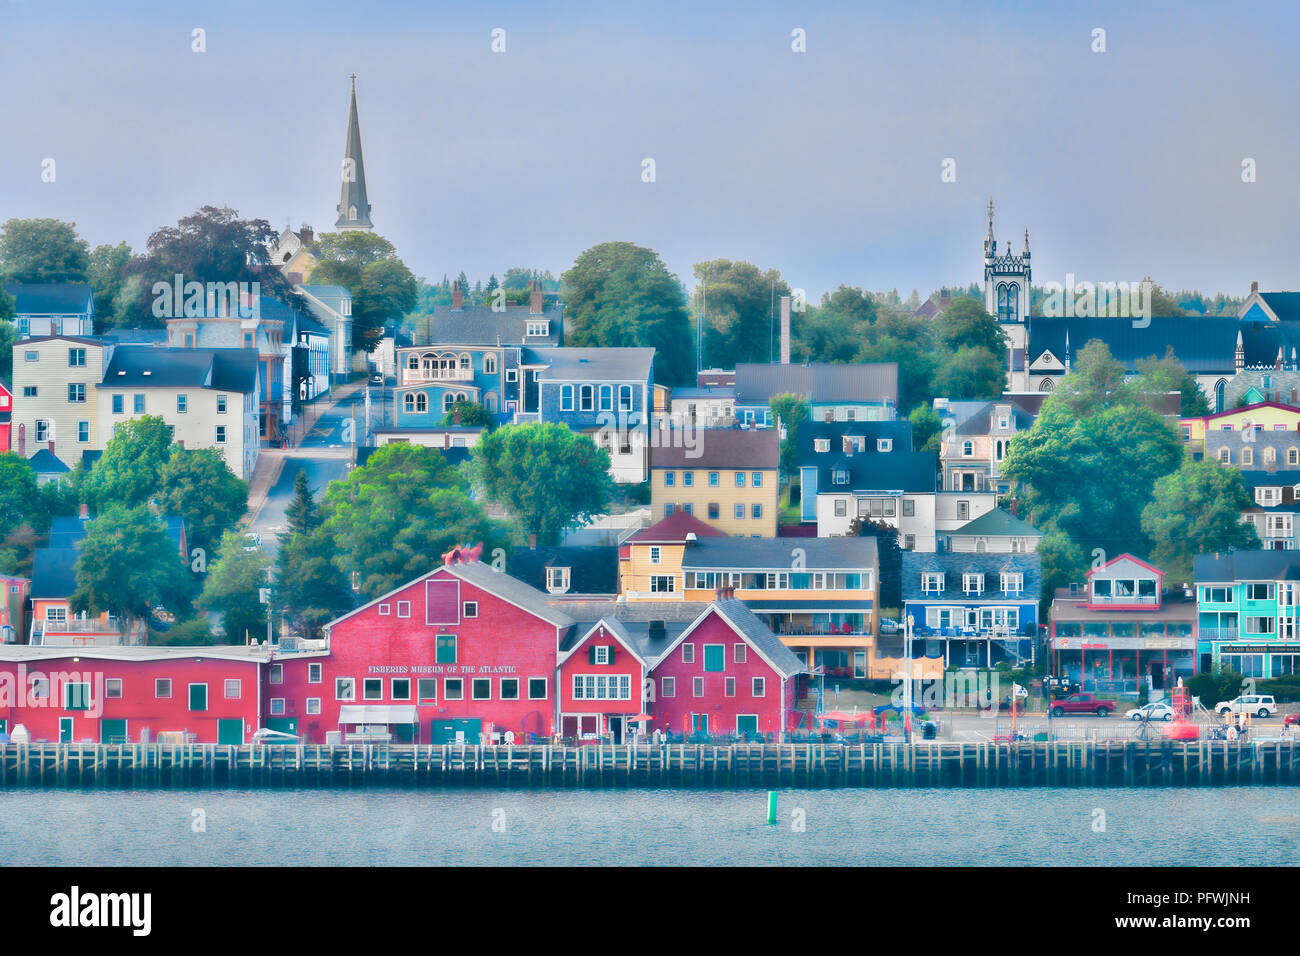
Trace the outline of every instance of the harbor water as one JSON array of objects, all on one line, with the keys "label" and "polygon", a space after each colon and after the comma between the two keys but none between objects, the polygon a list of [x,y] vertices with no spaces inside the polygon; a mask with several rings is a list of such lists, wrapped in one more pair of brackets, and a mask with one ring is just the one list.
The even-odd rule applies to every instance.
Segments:
[{"label": "harbor water", "polygon": [[134,865],[842,865],[1091,865],[1095,866],[1300,865],[1300,788],[1277,787],[1042,789],[841,789],[777,791],[775,824],[768,824],[769,794],[766,790],[455,789],[271,790],[186,789],[72,791],[28,788],[0,791],[0,862],[10,865],[105,866]]}]

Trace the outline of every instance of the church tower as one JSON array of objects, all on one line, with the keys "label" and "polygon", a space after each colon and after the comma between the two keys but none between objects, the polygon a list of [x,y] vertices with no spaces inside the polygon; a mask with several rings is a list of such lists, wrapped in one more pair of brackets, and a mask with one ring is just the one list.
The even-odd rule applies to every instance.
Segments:
[{"label": "church tower", "polygon": [[345,152],[341,168],[341,197],[337,210],[339,214],[334,227],[340,231],[373,231],[370,215],[371,207],[367,200],[355,85],[356,74],[351,74],[352,83]]},{"label": "church tower", "polygon": [[994,204],[991,198],[988,207],[988,226],[984,244],[985,310],[996,318],[1008,341],[1007,369],[1008,373],[1008,391],[1029,391],[1029,378],[1027,365],[1028,325],[1030,309],[1031,259],[1028,228],[1025,230],[1023,254],[1015,255],[1008,241],[1002,255],[998,255],[997,242],[994,237]]}]

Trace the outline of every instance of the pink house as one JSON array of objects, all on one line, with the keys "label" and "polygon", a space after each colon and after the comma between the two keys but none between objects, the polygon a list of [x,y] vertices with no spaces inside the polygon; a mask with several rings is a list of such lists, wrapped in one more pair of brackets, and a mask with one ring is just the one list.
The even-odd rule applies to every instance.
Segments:
[{"label": "pink house", "polygon": [[798,678],[807,668],[744,603],[725,592],[658,655],[651,671],[654,700],[652,706],[653,728],[676,733],[744,734],[780,734],[787,729],[798,698]]}]

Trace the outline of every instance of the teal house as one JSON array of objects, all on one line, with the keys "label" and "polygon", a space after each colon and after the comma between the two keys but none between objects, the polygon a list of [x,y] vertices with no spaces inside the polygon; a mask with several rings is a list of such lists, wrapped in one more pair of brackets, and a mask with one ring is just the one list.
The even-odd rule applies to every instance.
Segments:
[{"label": "teal house", "polygon": [[1197,623],[1199,671],[1206,672],[1222,668],[1233,670],[1247,677],[1274,678],[1300,673],[1300,629],[1296,628],[1300,611],[1300,555],[1290,550],[1259,550],[1195,556],[1193,568],[1197,595]]}]

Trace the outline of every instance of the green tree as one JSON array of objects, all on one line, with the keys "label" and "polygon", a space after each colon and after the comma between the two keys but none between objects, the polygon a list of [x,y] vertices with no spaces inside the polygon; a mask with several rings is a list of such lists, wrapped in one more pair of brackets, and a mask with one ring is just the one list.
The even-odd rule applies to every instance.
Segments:
[{"label": "green tree", "polygon": [[151,608],[161,604],[180,617],[188,588],[187,569],[161,519],[142,506],[130,508],[112,504],[89,522],[75,567],[76,589],[69,602],[74,612],[108,613],[117,618],[123,636],[129,634],[135,624],[149,617]]},{"label": "green tree", "polygon": [[1148,275],[1142,281],[1151,283],[1151,316],[1168,317],[1186,316],[1186,312],[1162,287],[1154,282]]},{"label": "green tree", "polygon": [[459,424],[465,426],[473,426],[490,427],[494,424],[492,416],[481,403],[470,401],[456,401],[444,416],[441,423],[444,426],[450,426],[457,423],[459,417]]},{"label": "green tree", "polygon": [[915,407],[908,417],[911,424],[912,448],[921,451],[939,450],[943,427],[942,420],[932,406],[923,404]]},{"label": "green tree", "polygon": [[88,244],[77,235],[75,224],[52,219],[15,219],[7,220],[0,229],[0,276],[5,282],[26,283],[82,283],[87,281],[90,261]]},{"label": "green tree", "polygon": [[[654,251],[628,242],[606,242],[583,251],[563,277],[567,344],[578,347],[655,347],[654,378],[660,384],[679,385],[690,381],[693,370],[693,349],[686,295],[677,277],[670,272]],[[513,271],[507,272],[503,287],[509,289],[514,280]]]},{"label": "green tree", "polygon": [[2,452],[0,456],[0,541],[22,525],[34,526],[39,523],[40,497],[36,475],[29,463],[14,452]]},{"label": "green tree", "polygon": [[782,296],[792,294],[777,270],[762,271],[749,262],[718,259],[694,264],[694,274],[698,284],[702,286],[701,305],[706,314],[705,351],[708,362],[719,367],[734,368],[737,363],[775,361],[776,304]]},{"label": "green tree", "polygon": [[897,366],[900,413],[905,413],[921,404],[931,404],[935,394],[935,382],[940,358],[927,331],[919,329],[914,332],[900,329],[901,334],[884,334],[863,345],[857,356],[858,362],[894,362]]},{"label": "green tree", "polygon": [[[13,347],[19,339],[16,327],[9,320],[12,316],[12,310],[9,317],[0,314],[0,379],[7,382],[12,380],[13,367],[12,363]],[[0,288],[0,299],[7,299],[11,305],[13,300]],[[4,302],[0,302],[1,307]],[[0,312],[4,311],[0,307]]]},{"label": "green tree", "polygon": [[1088,566],[1084,551],[1067,533],[1058,530],[1047,533],[1040,541],[1037,550],[1041,566],[1042,581],[1040,603],[1041,619],[1045,620],[1053,600],[1056,589],[1068,587],[1072,582],[1081,582]]},{"label": "green tree", "polygon": [[88,279],[92,287],[96,309],[96,326],[101,327],[114,327],[119,324],[116,308],[123,289],[124,270],[132,258],[132,250],[126,242],[120,242],[116,245],[99,245],[92,250],[89,258]]},{"label": "green tree", "polygon": [[265,570],[268,557],[258,548],[246,550],[243,536],[233,531],[227,531],[221,536],[214,565],[209,566],[197,604],[201,609],[220,615],[227,644],[241,644],[265,631],[267,616],[266,606],[260,603],[261,589],[267,586]]},{"label": "green tree", "polygon": [[902,549],[898,542],[898,529],[889,525],[856,517],[850,524],[848,536],[874,537],[877,541],[879,572],[880,607],[900,611],[903,607],[901,583],[902,579]]},{"label": "green tree", "polygon": [[1124,365],[1114,358],[1104,341],[1094,339],[1085,344],[1072,365],[1071,371],[1061,379],[1043,406],[1054,405],[1065,407],[1074,417],[1083,418],[1130,397],[1132,390],[1126,390],[1124,381],[1126,372]]},{"label": "green tree", "polygon": [[1241,521],[1242,512],[1253,505],[1239,470],[1221,467],[1212,460],[1194,461],[1186,458],[1178,470],[1164,476],[1156,482],[1153,497],[1142,513],[1142,529],[1153,541],[1152,560],[1165,571],[1169,581],[1191,582],[1193,555],[1238,549],[1256,549],[1261,546],[1254,527]]},{"label": "green tree", "polygon": [[769,401],[769,406],[774,424],[778,422],[785,428],[785,437],[781,439],[780,452],[781,471],[787,480],[792,476],[797,468],[797,434],[800,426],[811,419],[811,408],[804,396],[790,393],[772,395]]},{"label": "green tree", "polygon": [[472,451],[471,468],[476,484],[483,489],[487,497],[508,511],[524,535],[536,534],[542,543],[554,542],[563,531],[603,512],[612,496],[613,486],[609,476],[610,456],[588,436],[575,433],[566,426],[558,423],[534,424],[502,427],[484,437]]},{"label": "green tree", "polygon": [[271,601],[276,611],[287,619],[292,630],[310,638],[316,637],[319,627],[353,607],[354,602],[346,575],[332,560],[334,548],[333,540],[322,529],[324,515],[312,492],[305,471],[300,470],[295,477],[294,496],[286,510],[286,527],[280,536]]},{"label": "green tree", "polygon": [[[147,238],[145,254],[131,259],[121,270],[122,283],[114,303],[115,323],[145,328],[161,326],[167,317],[163,308],[166,300],[155,297],[154,284],[161,283],[171,288],[176,274],[182,275],[185,282],[258,282],[260,295],[286,302],[292,301],[293,291],[284,275],[271,259],[271,247],[279,235],[265,219],[243,220],[233,208],[206,205],[170,226],[161,227]],[[172,314],[181,315],[184,303],[171,302]],[[134,300],[124,296],[128,290],[134,294]]]},{"label": "green tree", "polygon": [[1198,417],[1210,414],[1212,410],[1206,397],[1195,379],[1175,356],[1172,346],[1168,346],[1165,355],[1158,359],[1154,356],[1137,361],[1139,377],[1126,384],[1130,400],[1161,410],[1159,404],[1166,394],[1177,391],[1181,395],[1179,413],[1180,417]]},{"label": "green tree", "polygon": [[876,318],[877,310],[874,298],[862,289],[841,285],[832,293],[824,294],[820,304],[792,317],[792,359],[809,362],[846,363],[853,361],[863,342],[871,337],[871,327]]},{"label": "green tree", "polygon": [[963,296],[956,299],[934,320],[938,342],[951,351],[958,352],[963,348],[981,348],[999,357],[1004,356],[1006,351],[1006,340],[1003,331],[995,318],[984,310],[982,301]]},{"label": "green tree", "polygon": [[387,239],[372,233],[348,231],[321,235],[310,249],[318,261],[312,273],[313,282],[339,285],[351,290],[353,301],[353,332],[355,345],[371,352],[383,337],[387,325],[398,320],[415,307],[419,296],[419,282],[397,255],[395,246]]},{"label": "green tree", "polygon": [[164,469],[171,457],[174,443],[170,426],[159,416],[143,416],[117,426],[114,436],[106,443],[103,453],[86,478],[84,493],[88,502],[102,508],[110,504],[135,505],[146,502],[159,493]]},{"label": "green tree", "polygon": [[962,345],[955,352],[946,355],[937,376],[938,391],[950,398],[973,400],[998,398],[1006,386],[1006,368],[1000,356],[983,347]]},{"label": "green tree", "polygon": [[226,532],[230,531],[246,510],[248,499],[248,484],[231,472],[222,454],[214,448],[188,449],[173,447],[170,457],[162,468],[157,489],[161,505],[167,514],[179,516],[184,519],[190,546],[210,551]]}]

